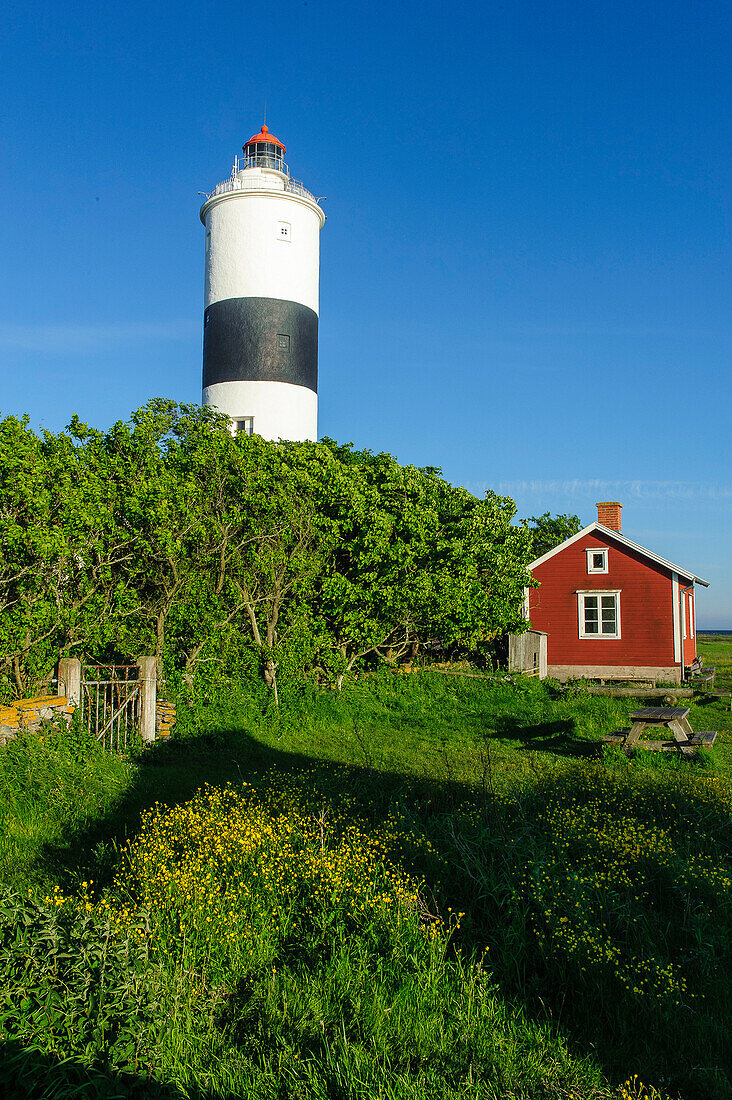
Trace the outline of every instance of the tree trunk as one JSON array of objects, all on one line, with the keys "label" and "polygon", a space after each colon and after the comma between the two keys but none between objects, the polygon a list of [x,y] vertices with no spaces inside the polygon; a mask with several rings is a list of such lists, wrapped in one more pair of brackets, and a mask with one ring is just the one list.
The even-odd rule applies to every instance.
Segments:
[{"label": "tree trunk", "polygon": [[270,657],[265,661],[263,674],[266,685],[273,689],[276,707],[279,707],[278,698],[278,693],[276,675],[277,664]]},{"label": "tree trunk", "polygon": [[24,684],[21,671],[19,656],[17,654],[13,656],[12,668],[14,680],[19,697],[22,697],[24,692]]},{"label": "tree trunk", "polygon": [[155,653],[156,665],[156,670],[158,679],[162,679],[163,672],[162,661],[164,645],[166,612],[161,612],[157,615],[156,626],[156,649]]}]

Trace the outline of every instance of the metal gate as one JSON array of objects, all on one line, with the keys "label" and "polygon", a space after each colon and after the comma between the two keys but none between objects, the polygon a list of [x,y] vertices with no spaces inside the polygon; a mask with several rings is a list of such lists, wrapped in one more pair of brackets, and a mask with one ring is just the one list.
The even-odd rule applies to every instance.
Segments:
[{"label": "metal gate", "polygon": [[138,665],[114,665],[95,664],[82,666],[81,687],[79,703],[82,721],[86,727],[110,752],[124,752],[140,728],[140,669]]}]

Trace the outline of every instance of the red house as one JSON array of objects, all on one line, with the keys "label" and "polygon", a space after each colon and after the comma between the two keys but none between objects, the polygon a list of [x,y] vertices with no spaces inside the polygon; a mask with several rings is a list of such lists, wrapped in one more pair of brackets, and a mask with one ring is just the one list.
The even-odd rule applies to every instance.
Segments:
[{"label": "red house", "polygon": [[694,585],[708,586],[708,582],[632,542],[621,533],[621,504],[617,502],[598,503],[598,520],[535,560],[528,568],[541,586],[527,590],[527,615],[534,630],[547,633],[547,674],[562,680],[582,677],[606,679],[645,679],[681,683],[685,669],[696,656],[696,642]]}]

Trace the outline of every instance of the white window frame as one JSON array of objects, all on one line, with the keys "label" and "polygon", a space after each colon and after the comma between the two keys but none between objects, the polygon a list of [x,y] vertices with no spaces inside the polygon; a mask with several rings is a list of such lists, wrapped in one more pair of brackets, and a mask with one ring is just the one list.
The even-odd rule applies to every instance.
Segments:
[{"label": "white window frame", "polygon": [[689,619],[690,637],[695,638],[694,604],[694,594],[693,590],[688,593],[689,607]]},{"label": "white window frame", "polygon": [[277,239],[287,243],[291,243],[292,225],[290,222],[280,220],[278,223],[278,228]]},{"label": "white window frame", "polygon": [[[604,574],[608,573],[608,550],[604,547],[596,547],[586,549],[587,559],[587,574]],[[603,563],[602,567],[598,568],[593,565],[593,554],[603,554]]]},{"label": "white window frame", "polygon": [[678,574],[672,571],[671,578],[672,610],[673,636],[674,654],[674,663],[679,663],[682,659],[682,638],[681,634],[680,597],[680,586]]},{"label": "white window frame", "polygon": [[[590,590],[577,591],[578,605],[578,635],[581,640],[617,640],[621,638],[620,596],[622,590],[604,590],[594,589]],[[602,628],[602,620],[601,597],[613,596],[615,600],[616,624],[616,630],[613,634],[600,632],[596,633],[585,633],[585,600],[587,596],[598,597],[599,601],[598,608],[598,626]]]},{"label": "white window frame", "polygon": [[235,436],[240,435],[252,435],[254,432],[254,416],[245,416],[232,418],[231,427],[232,434]]}]

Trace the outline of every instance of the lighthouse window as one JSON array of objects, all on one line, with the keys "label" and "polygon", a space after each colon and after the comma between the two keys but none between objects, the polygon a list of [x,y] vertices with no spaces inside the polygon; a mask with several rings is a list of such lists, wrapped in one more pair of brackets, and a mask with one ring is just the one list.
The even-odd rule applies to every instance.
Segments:
[{"label": "lighthouse window", "polygon": [[249,435],[253,434],[253,427],[254,417],[245,417],[234,421],[234,434],[244,434]]},{"label": "lighthouse window", "polygon": [[286,241],[291,241],[291,223],[283,221],[278,222],[278,239]]},{"label": "lighthouse window", "polygon": [[246,151],[247,156],[258,159],[261,158],[261,166],[268,167],[276,166],[276,162],[281,162],[282,158],[282,152],[278,147],[270,143],[263,143],[259,142],[247,144]]},{"label": "lighthouse window", "polygon": [[290,348],[290,336],[286,334],[278,334],[277,338],[278,342],[278,348],[289,352]]}]

